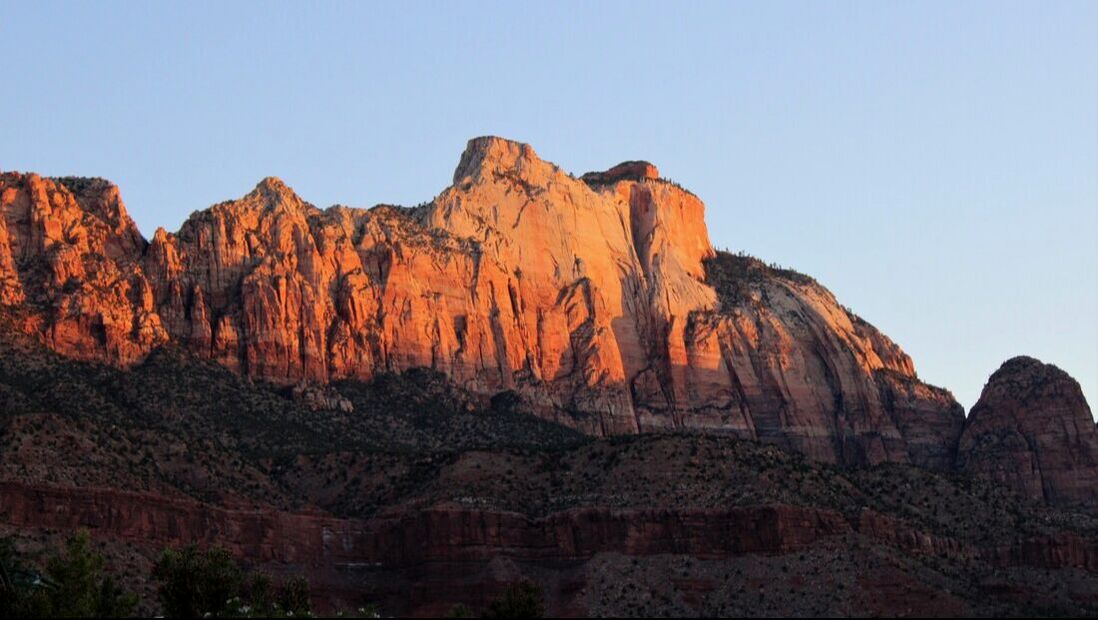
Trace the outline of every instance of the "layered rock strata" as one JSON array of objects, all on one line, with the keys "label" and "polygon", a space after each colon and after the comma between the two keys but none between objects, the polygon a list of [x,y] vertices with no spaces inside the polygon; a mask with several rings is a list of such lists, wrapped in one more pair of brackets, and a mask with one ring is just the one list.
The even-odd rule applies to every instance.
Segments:
[{"label": "layered rock strata", "polygon": [[486,395],[513,389],[529,401],[538,414],[597,435],[677,428],[704,428],[780,444],[824,461],[850,463],[901,462],[949,467],[964,415],[949,393],[918,381],[910,358],[877,330],[843,308],[827,290],[809,278],[712,250],[700,200],[644,162],[631,162],[578,179],[542,159],[526,144],[489,137],[470,140],[448,189],[421,207],[315,208],[276,178],[265,179],[247,196],[192,214],[175,235],[160,229],[146,242],[126,213],[116,187],[104,181],[7,173],[0,176],[0,303],[29,309],[28,329],[63,355],[127,366],[169,342],[255,378],[286,385],[370,378],[379,372],[430,366],[461,386]]},{"label": "layered rock strata", "polygon": [[1098,502],[1098,430],[1079,384],[1061,369],[1029,357],[1016,357],[1004,363],[990,378],[967,420],[958,448],[958,466],[961,470],[993,479],[1012,488],[1024,496],[1053,503]]},{"label": "layered rock strata", "polygon": [[[97,540],[122,540],[157,553],[163,546],[189,543],[218,544],[272,573],[309,574],[315,602],[342,607],[359,604],[364,593],[391,614],[441,617],[456,600],[483,607],[510,582],[533,574],[545,583],[549,612],[564,616],[589,616],[592,601],[584,593],[605,588],[595,569],[599,564],[619,557],[627,565],[669,558],[689,557],[688,564],[744,558],[782,562],[831,545],[875,548],[874,554],[933,558],[933,562],[982,562],[1008,571],[1016,567],[1077,571],[1074,579],[1093,589],[1092,573],[1098,570],[1098,541],[1067,532],[1018,540],[1007,546],[982,546],[922,531],[892,517],[867,509],[854,516],[827,509],[788,505],[711,509],[617,510],[593,508],[567,510],[537,519],[514,513],[443,506],[397,511],[367,520],[339,519],[320,513],[290,513],[267,509],[219,507],[188,500],[105,489],[74,489],[0,482],[0,523],[30,531],[37,529],[90,530]],[[914,576],[891,569],[878,583],[863,573],[852,585],[869,598],[879,597],[882,615],[934,609],[933,589],[907,600],[894,601],[895,589],[920,583]],[[697,594],[717,596],[718,584],[706,579]],[[795,606],[781,591],[775,595],[785,610]],[[974,610],[961,604],[953,613],[972,614]],[[1024,582],[1010,585],[1026,597]]]}]

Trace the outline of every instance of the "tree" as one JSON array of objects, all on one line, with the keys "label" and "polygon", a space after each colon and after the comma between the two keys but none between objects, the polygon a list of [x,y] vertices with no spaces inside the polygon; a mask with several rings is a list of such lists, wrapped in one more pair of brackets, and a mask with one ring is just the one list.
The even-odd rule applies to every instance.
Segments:
[{"label": "tree", "polygon": [[90,537],[86,531],[81,531],[67,541],[64,552],[49,558],[44,573],[40,573],[23,565],[9,539],[0,543],[0,612],[3,616],[44,617],[125,617],[132,614],[137,602],[136,594],[126,592],[109,576],[103,576],[105,564],[103,556],[90,548]]},{"label": "tree", "polygon": [[103,618],[118,618],[131,617],[137,602],[137,594],[126,592],[114,582],[113,578],[107,576],[101,581],[96,608],[96,616]]},{"label": "tree", "polygon": [[542,590],[538,585],[530,582],[520,582],[510,586],[501,597],[492,602],[481,616],[485,618],[540,618],[544,616],[545,610],[544,598]]},{"label": "tree", "polygon": [[283,612],[295,616],[301,616],[311,613],[310,597],[309,590],[310,590],[308,581],[302,577],[295,577],[286,582],[280,589],[278,595],[278,602]]},{"label": "tree", "polygon": [[272,581],[269,575],[256,572],[249,576],[244,587],[248,610],[241,609],[239,615],[252,614],[258,617],[269,617],[274,616],[275,606],[275,594]]},{"label": "tree", "polygon": [[471,618],[475,616],[472,609],[463,604],[459,603],[450,608],[446,616],[448,618]]},{"label": "tree", "polygon": [[10,538],[2,538],[0,542],[0,617],[27,616],[28,599],[34,591],[35,585],[41,581],[39,573],[24,564]]},{"label": "tree", "polygon": [[216,547],[201,552],[194,544],[176,549],[166,549],[154,568],[153,576],[159,583],[159,597],[165,616],[181,618],[219,617],[307,617],[311,615],[309,582],[301,577],[291,578],[276,588],[271,576],[258,572],[245,574],[225,549]]},{"label": "tree", "polygon": [[158,593],[165,614],[170,617],[183,618],[218,617],[224,615],[232,599],[238,596],[243,579],[242,572],[225,549],[216,546],[201,552],[196,545],[192,544],[179,549],[166,549],[153,569],[153,578],[160,583]]},{"label": "tree", "polygon": [[86,532],[80,532],[67,542],[65,555],[54,556],[47,564],[46,575],[55,585],[50,594],[52,615],[63,617],[86,617],[97,616],[100,594],[100,575],[104,566],[104,560],[101,555],[91,552],[88,548],[90,538]]}]

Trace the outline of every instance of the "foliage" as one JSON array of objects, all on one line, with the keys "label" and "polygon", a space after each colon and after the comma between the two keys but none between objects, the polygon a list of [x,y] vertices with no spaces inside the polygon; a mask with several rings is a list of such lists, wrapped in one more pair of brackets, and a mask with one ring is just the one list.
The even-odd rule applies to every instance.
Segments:
[{"label": "foliage", "polygon": [[221,617],[311,617],[309,582],[301,577],[295,577],[276,587],[271,577],[262,573],[245,574],[226,550],[217,546],[203,551],[193,544],[181,548],[165,550],[154,568],[153,575],[160,585],[158,594],[166,616],[180,618]]},{"label": "foliage", "polygon": [[309,588],[309,583],[304,577],[296,577],[287,581],[278,592],[277,603],[283,611],[289,614],[298,616],[310,613],[311,610]]},{"label": "foliage", "polygon": [[222,617],[228,611],[230,600],[237,597],[243,580],[242,572],[225,549],[216,547],[201,552],[196,545],[192,544],[178,549],[166,549],[153,569],[153,577],[159,584],[158,594],[164,611],[168,616],[177,618]]},{"label": "foliage", "polygon": [[809,276],[773,263],[768,264],[759,259],[742,252],[734,254],[724,251],[719,251],[712,257],[705,260],[706,282],[716,290],[723,308],[729,309],[744,303],[750,298],[752,291],[757,290],[768,280],[780,280],[804,286],[815,284],[815,280]]},{"label": "foliage", "polygon": [[446,616],[448,618],[471,618],[475,616],[472,609],[463,604],[459,603],[450,608]]},{"label": "foliage", "polygon": [[51,177],[52,180],[65,187],[74,194],[79,195],[91,191],[101,191],[112,185],[106,179],[95,177],[63,176],[61,177]]},{"label": "foliage", "polygon": [[45,571],[41,573],[25,564],[9,540],[0,541],[0,570],[2,577],[0,588],[0,613],[6,617],[126,617],[132,614],[137,602],[137,595],[125,591],[115,583],[112,577],[104,574],[105,558],[90,548],[90,536],[82,530],[67,541],[64,552],[49,559]]},{"label": "foliage", "polygon": [[489,618],[540,618],[544,616],[545,610],[544,594],[539,586],[530,582],[520,582],[509,587],[501,597],[490,603],[487,609],[483,612],[482,617]]},{"label": "foliage", "polygon": [[38,571],[26,565],[16,550],[11,539],[4,538],[0,540],[0,617],[28,616],[29,599],[34,596],[41,582],[41,576]]}]

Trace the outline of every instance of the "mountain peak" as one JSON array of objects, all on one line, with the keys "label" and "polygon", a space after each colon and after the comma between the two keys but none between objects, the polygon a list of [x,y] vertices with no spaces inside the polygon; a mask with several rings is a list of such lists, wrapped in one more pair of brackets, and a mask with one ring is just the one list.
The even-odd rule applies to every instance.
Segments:
[{"label": "mountain peak", "polygon": [[300,210],[305,208],[306,204],[296,193],[296,192],[277,176],[269,176],[262,179],[242,200],[251,203],[257,203],[266,210],[272,210],[280,208],[287,208],[293,210]]},{"label": "mountain peak", "polygon": [[590,185],[609,184],[624,180],[630,180],[637,181],[647,179],[659,179],[660,175],[658,168],[649,162],[641,160],[634,160],[621,163],[605,171],[599,172],[589,172],[582,175],[581,179]]},{"label": "mountain peak", "polygon": [[1098,433],[1088,405],[1077,381],[1060,368],[1025,355],[1008,359],[991,375],[978,401],[968,416],[958,449],[958,464],[962,469],[989,477],[1028,497],[1055,502],[1095,502],[1094,489],[1098,487]]},{"label": "mountain peak", "polygon": [[495,136],[481,136],[469,140],[455,171],[453,181],[456,184],[466,177],[477,176],[483,169],[508,170],[519,170],[531,164],[539,165],[544,164],[532,147],[528,144]]},{"label": "mountain peak", "polygon": [[293,190],[280,178],[276,176],[267,176],[257,183],[252,193],[271,194],[283,195],[290,194],[294,194]]},{"label": "mountain peak", "polygon": [[985,393],[989,390],[1007,390],[1013,392],[1013,396],[1019,398],[1028,398],[1035,394],[1039,396],[1045,388],[1052,386],[1057,389],[1070,389],[1073,385],[1078,389],[1078,384],[1069,374],[1053,364],[1048,364],[1030,356],[1020,355],[1007,360],[991,375],[985,388]]}]

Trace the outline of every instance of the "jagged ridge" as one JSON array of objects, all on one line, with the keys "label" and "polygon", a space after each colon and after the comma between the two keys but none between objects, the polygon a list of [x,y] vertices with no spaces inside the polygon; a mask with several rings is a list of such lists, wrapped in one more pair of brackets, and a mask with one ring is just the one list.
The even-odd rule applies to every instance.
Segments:
[{"label": "jagged ridge", "polygon": [[371,378],[377,374],[425,366],[444,373],[462,388],[487,395],[512,389],[534,404],[535,413],[597,435],[675,428],[703,428],[773,442],[822,460],[850,463],[892,461],[948,467],[964,415],[948,393],[918,382],[909,358],[876,329],[847,312],[816,282],[761,271],[737,285],[744,299],[731,303],[710,267],[735,260],[713,252],[700,199],[660,177],[653,165],[634,161],[577,180],[520,143],[489,137],[471,140],[455,172],[453,185],[419,209],[316,209],[276,178],[265,179],[247,196],[193,214],[175,235],[160,229],[146,244],[110,184],[65,182],[11,173],[0,176],[0,302],[32,308],[26,327],[54,349],[72,357],[130,365],[169,341],[250,376],[285,384]]}]

